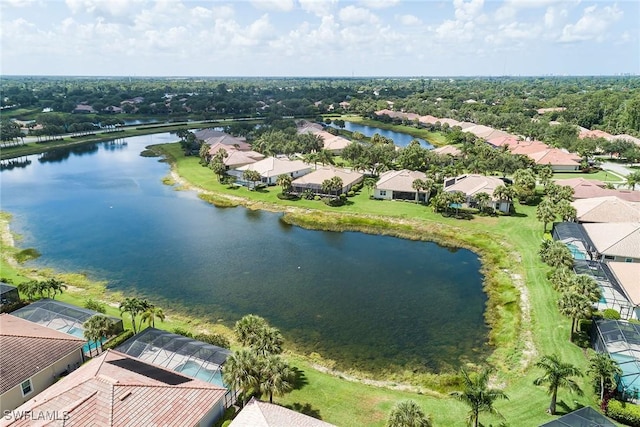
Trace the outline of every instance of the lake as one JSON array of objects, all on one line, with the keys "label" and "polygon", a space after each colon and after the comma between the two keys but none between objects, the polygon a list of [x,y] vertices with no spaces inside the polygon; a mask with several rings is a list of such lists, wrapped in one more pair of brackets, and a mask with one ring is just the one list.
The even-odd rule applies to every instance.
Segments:
[{"label": "lake", "polygon": [[[392,139],[395,145],[401,147],[405,147],[409,145],[411,141],[415,139],[419,141],[422,147],[429,149],[433,149],[435,147],[426,140],[414,137],[408,134],[373,127],[351,122],[345,121],[344,129],[353,132],[357,131],[368,137],[370,137],[377,133],[384,137]],[[329,126],[340,129],[339,127],[332,123],[327,126]]]},{"label": "lake", "polygon": [[449,249],[430,243],[352,232],[325,232],[308,230],[283,223],[281,214],[240,208],[220,209],[201,201],[193,191],[178,191],[160,181],[169,172],[168,164],[138,154],[148,145],[174,141],[176,137],[165,133],[85,146],[42,156],[30,156],[31,164],[0,172],[2,209],[13,214],[12,230],[22,236],[18,246],[37,248],[43,255],[29,265],[71,272],[84,272],[92,278],[107,281],[109,289],[145,297],[166,309],[177,310],[231,325],[244,314],[257,313],[282,330],[286,340],[302,353],[316,352],[336,362],[339,369],[353,367],[374,373],[384,369],[409,369],[428,372],[455,369],[463,363],[484,360],[490,351],[483,314],[487,298],[482,289],[481,263],[475,254],[465,249]]}]

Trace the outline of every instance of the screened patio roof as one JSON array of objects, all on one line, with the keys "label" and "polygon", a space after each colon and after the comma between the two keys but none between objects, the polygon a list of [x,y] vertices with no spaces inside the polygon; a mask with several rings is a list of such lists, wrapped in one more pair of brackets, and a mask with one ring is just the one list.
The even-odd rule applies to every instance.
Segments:
[{"label": "screened patio roof", "polygon": [[623,372],[620,381],[620,391],[629,398],[637,399],[640,395],[640,324],[632,323],[619,320],[598,320],[596,324],[595,350],[599,352],[607,352],[612,359],[617,363]]},{"label": "screened patio roof", "polygon": [[616,425],[606,417],[590,407],[584,407],[563,416],[557,419],[541,425],[540,427],[616,427]]}]

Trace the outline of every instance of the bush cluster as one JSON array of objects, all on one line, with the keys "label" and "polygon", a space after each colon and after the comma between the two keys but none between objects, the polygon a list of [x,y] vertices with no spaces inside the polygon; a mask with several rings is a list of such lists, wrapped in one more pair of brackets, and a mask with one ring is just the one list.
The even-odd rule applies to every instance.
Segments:
[{"label": "bush cluster", "polygon": [[124,331],[115,337],[106,342],[103,346],[104,349],[114,349],[133,336],[134,334],[133,330],[129,329]]},{"label": "bush cluster", "polygon": [[618,401],[618,400],[613,399],[609,401],[607,408],[607,416],[626,425],[634,427],[640,427],[640,407],[636,405]]}]

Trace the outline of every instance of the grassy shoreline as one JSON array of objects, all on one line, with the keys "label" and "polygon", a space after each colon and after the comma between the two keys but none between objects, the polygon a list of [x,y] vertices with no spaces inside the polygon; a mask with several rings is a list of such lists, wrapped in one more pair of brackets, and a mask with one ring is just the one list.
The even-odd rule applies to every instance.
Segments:
[{"label": "grassy shoreline", "polygon": [[[548,403],[548,397],[542,388],[533,386],[531,381],[540,373],[530,367],[535,356],[556,352],[566,361],[586,370],[586,359],[583,351],[568,342],[570,322],[559,315],[555,306],[556,293],[546,282],[547,268],[536,258],[543,227],[535,220],[535,207],[517,206],[518,217],[479,217],[469,222],[435,215],[429,208],[411,203],[371,201],[364,190],[353,199],[353,203],[336,209],[311,201],[284,202],[274,196],[280,189],[263,192],[249,192],[245,189],[231,189],[219,184],[209,169],[199,166],[197,158],[181,156],[178,144],[168,144],[156,149],[162,151],[170,161],[173,173],[166,183],[181,188],[194,188],[200,191],[200,197],[227,206],[243,205],[251,209],[264,209],[284,212],[283,220],[293,224],[315,228],[335,227],[339,229],[396,235],[400,237],[427,240],[471,248],[482,257],[485,285],[490,297],[487,313],[495,313],[497,319],[492,325],[492,339],[496,348],[490,362],[498,368],[494,381],[505,389],[511,401],[500,402],[496,407],[506,418],[508,425],[539,425],[552,419],[544,411]],[[414,400],[432,415],[436,426],[463,426],[467,408],[438,390],[446,391],[456,384],[451,377],[430,375],[417,378],[412,372],[400,372],[382,382],[370,381],[358,373],[325,372],[326,361],[316,355],[296,355],[289,352],[288,356],[294,365],[305,372],[309,385],[280,398],[275,402],[319,415],[323,419],[339,426],[383,426],[389,411],[396,401],[409,398]],[[89,283],[84,275],[65,275],[64,279],[73,286],[59,299],[81,305],[88,295],[109,303],[109,314],[120,315],[113,305],[121,295],[111,293],[105,284]],[[178,327],[229,334],[228,329],[219,324],[211,324],[198,319],[183,317],[178,313],[169,313],[169,321],[159,326],[168,330]],[[5,257],[17,252],[6,249],[3,237],[1,270],[3,277],[32,277],[37,274],[56,274],[8,264]],[[580,380],[587,396],[578,398],[562,391],[558,398],[569,410],[579,405],[595,405],[595,399],[585,381]],[[499,424],[500,418],[485,415],[482,422]],[[418,387],[406,387],[399,383],[408,380],[418,383]],[[10,220],[2,217],[3,230]]]}]

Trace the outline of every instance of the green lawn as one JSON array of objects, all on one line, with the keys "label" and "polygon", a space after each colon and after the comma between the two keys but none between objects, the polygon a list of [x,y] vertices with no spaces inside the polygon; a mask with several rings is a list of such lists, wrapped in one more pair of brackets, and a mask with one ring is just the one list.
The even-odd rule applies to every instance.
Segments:
[{"label": "green lawn", "polygon": [[[343,207],[331,208],[318,201],[301,200],[292,202],[279,200],[276,195],[281,189],[272,187],[259,191],[249,191],[245,188],[230,189],[218,183],[211,170],[199,165],[197,157],[183,157],[176,143],[162,147],[175,162],[174,168],[181,176],[205,190],[250,200],[246,204],[251,208],[286,210],[289,205],[300,208],[289,214],[293,221],[317,220],[316,226],[322,227],[322,221],[344,223],[347,228],[378,230],[385,216],[395,219],[392,232],[407,236],[448,238],[475,248],[492,267],[487,277],[494,285],[489,291],[501,294],[493,299],[499,303],[489,307],[489,317],[497,313],[501,319],[491,338],[498,346],[490,361],[498,368],[495,384],[503,387],[510,400],[500,402],[495,406],[505,417],[508,426],[535,426],[553,419],[544,412],[550,400],[544,389],[531,383],[541,373],[532,366],[539,355],[557,353],[565,361],[576,365],[586,373],[587,356],[582,350],[569,342],[570,321],[559,314],[556,306],[557,294],[546,281],[547,267],[539,261],[537,253],[542,237],[542,224],[535,219],[535,207],[516,205],[517,215],[506,217],[477,217],[472,220],[458,220],[434,214],[431,208],[408,202],[371,201],[365,188]],[[321,372],[313,367],[305,355],[290,355],[291,362],[304,373],[308,385],[274,401],[311,413],[339,426],[383,426],[390,408],[399,400],[409,398],[416,400],[433,418],[436,426],[465,426],[466,407],[444,394],[430,391],[423,385],[421,394],[368,385]],[[123,295],[105,294],[104,285],[83,283],[82,275],[67,278],[78,287],[69,289],[60,299],[81,305],[88,296],[116,303]],[[575,409],[578,404],[598,407],[587,378],[578,380],[587,395],[580,398],[561,389],[558,398],[560,412]],[[177,326],[195,330],[204,329],[228,334],[229,330],[220,325],[207,324],[200,320],[183,317],[178,313],[170,313],[168,321],[158,326],[171,330]],[[520,323],[520,297],[510,278],[510,274],[521,275],[527,290],[531,321]],[[1,267],[3,277],[16,277],[36,274],[32,271],[15,270],[3,260]],[[536,355],[523,354],[525,340],[520,331],[530,330],[535,344]],[[481,422],[498,426],[501,420],[497,417],[482,415]],[[118,314],[117,308],[111,307],[110,314]],[[423,377],[416,377],[414,382],[421,382]]]},{"label": "green lawn", "polygon": [[601,170],[594,173],[571,172],[561,173],[554,173],[553,179],[557,179],[561,180],[564,179],[583,178],[589,180],[596,180],[604,182],[610,182],[615,183],[624,182],[625,178],[617,174],[607,171]]}]

